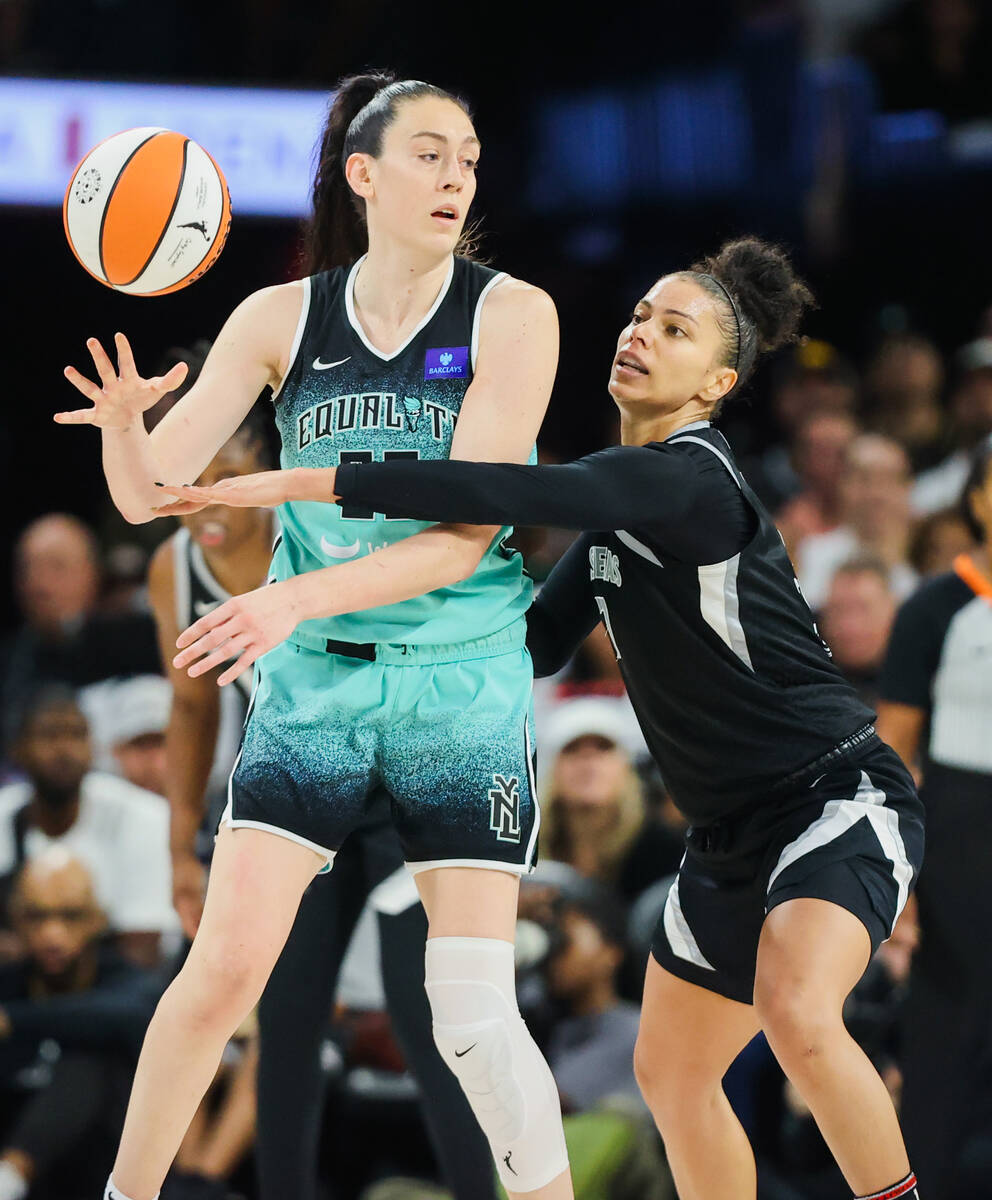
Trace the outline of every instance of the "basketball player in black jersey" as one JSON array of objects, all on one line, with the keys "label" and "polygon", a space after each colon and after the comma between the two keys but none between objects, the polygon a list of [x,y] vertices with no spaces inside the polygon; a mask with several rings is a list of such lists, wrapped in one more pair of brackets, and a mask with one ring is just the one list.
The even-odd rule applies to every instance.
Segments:
[{"label": "basketball player in black jersey", "polygon": [[[529,745],[533,668],[525,645],[530,583],[499,527],[403,526],[367,510],[327,513],[328,505],[284,506],[274,582],[226,602],[181,634],[175,665],[198,677],[237,655],[217,680],[230,683],[257,659],[255,699],[215,847],[202,921],[188,959],[159,1004],[146,1034],[107,1200],[153,1200],[231,1033],[257,1001],[313,876],[326,869],[383,784],[430,924],[424,971],[437,1045],[488,1138],[497,1170],[511,1199],[570,1200],[573,1194],[557,1089],[516,1004],[513,956],[519,877],[533,866],[539,817]],[[528,462],[545,411],[557,361],[557,316],[545,292],[456,254],[474,194],[480,144],[466,103],[430,84],[371,75],[342,81],[320,143],[307,278],[254,293],[229,317],[191,391],[147,435],[140,415],[182,380],[181,368],[151,381],[139,375],[126,338],[117,334],[117,368],[95,338],[88,341],[100,384],[67,367],[65,376],[92,404],[54,419],[101,428],[104,472],[117,508],[133,523],[161,516],[167,498],[156,484],[198,476],[268,384],[274,391],[284,464],[305,469],[388,453]]]},{"label": "basketball player in black jersey", "polygon": [[753,1153],[722,1089],[722,1077],[739,1052],[762,1028],[786,1073],[800,1090],[856,1196],[890,1200],[918,1196],[894,1110],[882,1080],[843,1026],[842,1006],[878,945],[889,936],[919,870],[923,847],[922,811],[910,775],[873,729],[873,717],[833,665],[799,589],[780,535],[734,463],[731,448],[710,422],[723,401],[749,377],[760,353],[792,339],[811,297],[780,250],[743,238],[689,270],[664,276],[641,299],[619,339],[608,388],[620,411],[623,445],[563,467],[420,462],[343,466],[333,473],[272,474],[177,492],[190,500],[269,504],[272,493],[368,505],[392,515],[434,520],[556,526],[585,531],[552,574],[529,613],[529,644],[539,676],[558,669],[599,619],[606,627],[649,745],[675,801],[690,820],[686,854],[657,930],[647,974],[635,1070],[663,1136],[681,1200],[752,1200],[757,1191]]},{"label": "basketball player in black jersey", "polygon": [[[390,819],[388,800],[381,797],[342,849],[333,872],[315,877],[305,894],[285,948],[267,984],[258,1010],[261,1050],[258,1069],[258,1117],[255,1149],[260,1200],[314,1200],[325,1084],[320,1052],[333,1004],[340,968],[356,922],[373,887],[403,868],[402,849]],[[421,990],[409,985],[422,972],[427,923],[414,896],[413,904],[379,916],[384,990],[395,1033],[420,1089],[426,1123],[445,1182],[458,1200],[495,1200],[495,1186],[484,1139],[457,1083],[438,1054],[431,1033],[430,1012]],[[166,739],[174,903],[188,939],[194,939],[202,916],[207,872],[196,844],[213,797],[212,771],[219,746],[224,792],[250,699],[250,675],[242,675],[231,688],[218,689],[215,673],[194,678],[169,665],[173,699]],[[164,662],[170,665],[179,633],[229,598],[252,590],[267,578],[276,523],[269,509],[235,509],[215,505],[182,518],[183,527],[159,546],[150,566],[149,590]],[[200,475],[200,485],[265,469],[271,462],[258,405]]]}]

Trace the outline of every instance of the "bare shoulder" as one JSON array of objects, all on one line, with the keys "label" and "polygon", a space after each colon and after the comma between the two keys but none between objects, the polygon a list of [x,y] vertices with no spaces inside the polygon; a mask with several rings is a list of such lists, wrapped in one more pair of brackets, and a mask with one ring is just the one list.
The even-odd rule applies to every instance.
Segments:
[{"label": "bare shoulder", "polygon": [[557,321],[557,314],[554,302],[549,294],[541,288],[512,276],[506,276],[488,294],[483,310],[484,315],[500,315],[504,318],[550,320]]}]

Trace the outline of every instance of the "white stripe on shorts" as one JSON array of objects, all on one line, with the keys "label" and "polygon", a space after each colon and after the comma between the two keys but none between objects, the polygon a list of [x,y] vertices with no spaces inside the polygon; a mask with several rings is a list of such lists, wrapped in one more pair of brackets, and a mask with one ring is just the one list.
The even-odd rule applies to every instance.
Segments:
[{"label": "white stripe on shorts", "polygon": [[892,874],[898,890],[893,926],[905,904],[913,873],[899,828],[898,812],[885,806],[886,794],[875,786],[863,770],[858,788],[853,798],[831,800],[826,803],[820,817],[801,834],[784,848],[768,881],[769,892],[778,877],[803,856],[834,841],[860,821],[866,818],[874,832],[884,855],[892,864]]},{"label": "white stripe on shorts", "polygon": [[702,953],[691,930],[682,910],[679,889],[679,879],[677,875],[668,894],[663,915],[663,925],[668,942],[675,956],[707,970],[716,970]]}]

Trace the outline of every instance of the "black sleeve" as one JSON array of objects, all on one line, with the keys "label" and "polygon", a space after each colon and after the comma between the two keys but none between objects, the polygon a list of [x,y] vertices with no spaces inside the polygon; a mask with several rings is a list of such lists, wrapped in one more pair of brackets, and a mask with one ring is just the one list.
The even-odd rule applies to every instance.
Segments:
[{"label": "black sleeve", "polygon": [[[704,465],[692,452],[660,445],[653,447],[613,447],[566,465],[493,464],[446,460],[428,462],[399,460],[381,464],[349,464],[338,468],[335,487],[342,503],[369,508],[388,516],[442,522],[489,525],[544,526],[578,530],[636,529],[646,532],[650,543],[684,561],[700,563],[723,561],[747,543],[756,520],[736,483],[714,455],[703,449]],[[733,509],[734,521],[714,520],[709,508],[716,498]]]},{"label": "black sleeve", "polygon": [[539,591],[527,615],[527,646],[533,660],[535,676],[539,678],[554,674],[566,664],[600,619],[600,615],[589,587],[590,573],[588,555],[592,537],[586,535],[578,539],[563,556]]},{"label": "black sleeve", "polygon": [[934,585],[925,585],[904,602],[897,615],[887,650],[881,681],[881,699],[888,702],[903,704],[929,711],[932,703],[931,685],[939,664],[944,639],[953,608],[949,610]]}]

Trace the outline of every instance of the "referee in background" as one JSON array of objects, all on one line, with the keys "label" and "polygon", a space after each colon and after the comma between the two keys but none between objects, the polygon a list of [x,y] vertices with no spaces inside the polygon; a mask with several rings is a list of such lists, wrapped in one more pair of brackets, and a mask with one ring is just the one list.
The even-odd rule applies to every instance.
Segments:
[{"label": "referee in background", "polygon": [[992,952],[992,888],[988,887],[992,858],[992,440],[988,438],[975,450],[961,503],[977,544],[975,552],[957,557],[953,570],[924,583],[897,615],[883,674],[877,731],[910,765],[920,762],[927,827],[927,851],[917,890],[920,944],[914,960],[906,1006],[902,1122],[909,1152],[929,1200],[951,1200],[989,1194],[992,1163]]}]

